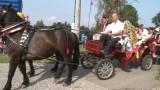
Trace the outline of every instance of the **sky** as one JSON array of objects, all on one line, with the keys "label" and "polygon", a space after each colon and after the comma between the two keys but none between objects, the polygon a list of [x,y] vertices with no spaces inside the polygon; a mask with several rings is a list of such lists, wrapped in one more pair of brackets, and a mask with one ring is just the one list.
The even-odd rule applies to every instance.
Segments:
[{"label": "sky", "polygon": [[[29,16],[29,20],[30,20],[32,24],[35,24],[37,20],[41,20],[41,18],[44,22],[46,26],[51,25],[55,22],[63,22],[67,21],[69,23],[73,23],[74,21],[74,8],[75,0],[23,0],[23,13],[28,16]],[[134,6],[137,10],[140,18],[139,23],[143,24],[145,27],[154,26],[154,24],[152,24],[152,20],[151,20],[159,11],[160,13],[160,0],[136,0],[138,1],[132,0],[128,0],[128,3]],[[81,25],[83,25],[87,26],[88,24],[89,15],[90,5],[91,0],[81,0]],[[96,1],[97,0],[93,0],[93,4],[91,10],[90,26],[94,26],[95,24],[95,16],[97,12]]]}]

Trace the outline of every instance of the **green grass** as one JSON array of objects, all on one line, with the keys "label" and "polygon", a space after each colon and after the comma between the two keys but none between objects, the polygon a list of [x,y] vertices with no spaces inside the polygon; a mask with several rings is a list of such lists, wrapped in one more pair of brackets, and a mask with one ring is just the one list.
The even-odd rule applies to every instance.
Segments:
[{"label": "green grass", "polygon": [[4,54],[0,54],[0,63],[8,63],[9,62],[9,58],[8,55]]}]

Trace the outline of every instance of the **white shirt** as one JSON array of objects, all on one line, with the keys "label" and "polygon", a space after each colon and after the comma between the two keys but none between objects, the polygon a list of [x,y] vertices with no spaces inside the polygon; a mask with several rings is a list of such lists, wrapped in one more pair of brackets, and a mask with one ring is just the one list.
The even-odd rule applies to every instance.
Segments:
[{"label": "white shirt", "polygon": [[148,38],[150,37],[150,35],[146,35],[142,34],[143,35],[139,35],[138,39],[139,39],[137,43],[137,45],[141,45],[143,42],[144,41]]},{"label": "white shirt", "polygon": [[108,26],[107,24],[107,28],[106,26],[105,31],[101,32],[102,33],[106,33],[110,30],[112,29],[110,29],[111,25],[110,23]]},{"label": "white shirt", "polygon": [[143,35],[148,35],[149,33],[147,29],[143,29]]},{"label": "white shirt", "polygon": [[155,30],[159,32],[160,30],[160,26],[155,29]]},{"label": "white shirt", "polygon": [[[124,23],[122,23],[122,22],[118,20],[116,23],[114,22],[110,24],[110,26],[106,29],[109,30],[113,33],[116,33],[120,31],[124,30]],[[121,37],[121,35],[117,35],[119,36],[112,36],[112,38]]]}]

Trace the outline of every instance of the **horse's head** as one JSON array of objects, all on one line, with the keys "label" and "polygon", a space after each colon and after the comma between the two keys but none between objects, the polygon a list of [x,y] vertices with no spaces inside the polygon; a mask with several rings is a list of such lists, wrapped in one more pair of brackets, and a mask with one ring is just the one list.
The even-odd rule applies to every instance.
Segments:
[{"label": "horse's head", "polygon": [[0,8],[0,25],[4,24],[2,25],[6,26],[12,24],[14,23],[12,22],[20,22],[25,21],[23,19],[18,16],[16,11],[13,9],[11,4],[9,5],[5,5]]}]

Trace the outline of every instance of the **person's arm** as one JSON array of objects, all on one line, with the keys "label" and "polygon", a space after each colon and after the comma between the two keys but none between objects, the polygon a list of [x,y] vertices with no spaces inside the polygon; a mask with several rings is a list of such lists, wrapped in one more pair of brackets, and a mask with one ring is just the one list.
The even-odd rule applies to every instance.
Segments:
[{"label": "person's arm", "polygon": [[112,33],[112,36],[117,36],[122,35],[122,30],[116,33]]},{"label": "person's arm", "polygon": [[122,30],[116,33],[112,33],[111,31],[107,33],[109,36],[117,36],[122,35]]},{"label": "person's arm", "polygon": [[106,27],[104,32],[102,32],[100,33],[107,34],[108,34],[109,31],[111,31],[111,26],[109,25],[111,24],[107,25],[107,27]]}]

